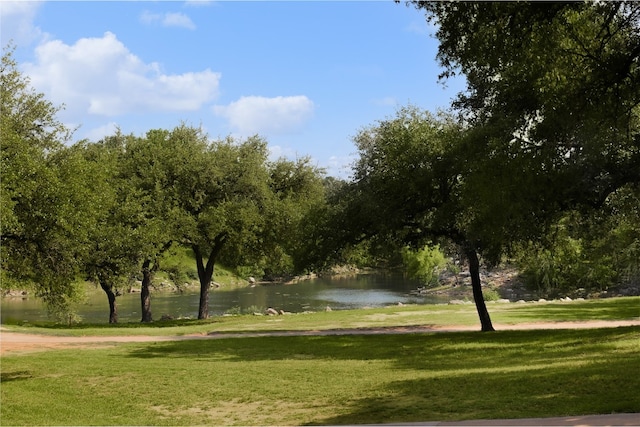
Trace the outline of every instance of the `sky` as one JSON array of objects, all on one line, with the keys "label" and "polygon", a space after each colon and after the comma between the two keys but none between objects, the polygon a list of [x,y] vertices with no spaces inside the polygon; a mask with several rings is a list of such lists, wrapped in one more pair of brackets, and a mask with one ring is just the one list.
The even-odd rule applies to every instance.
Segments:
[{"label": "sky", "polygon": [[433,112],[447,108],[464,85],[464,79],[437,80],[442,71],[436,59],[438,45],[434,29],[419,10],[391,0],[351,1],[11,1],[0,1],[0,34],[3,50],[11,42],[16,48],[14,55],[20,71],[30,79],[32,87],[56,105],[65,105],[57,118],[75,131],[74,140],[88,139],[95,142],[117,130],[142,136],[150,129],[172,129],[182,123],[202,128],[213,139],[231,136],[240,140],[258,134],[268,142],[271,160],[283,157],[293,160],[310,156],[314,165],[325,169],[328,175],[348,179],[357,151],[352,138],[362,129],[394,115],[400,107],[411,104]]}]

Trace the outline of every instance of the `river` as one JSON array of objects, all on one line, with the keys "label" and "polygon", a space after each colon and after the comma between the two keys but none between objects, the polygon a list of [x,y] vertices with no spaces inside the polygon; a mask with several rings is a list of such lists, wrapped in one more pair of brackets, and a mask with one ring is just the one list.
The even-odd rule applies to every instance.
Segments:
[{"label": "river", "polygon": [[[335,278],[320,278],[287,285],[283,284],[276,284],[249,286],[228,290],[212,289],[210,293],[210,315],[220,315],[231,311],[238,312],[263,311],[270,307],[288,312],[323,311],[329,307],[333,310],[338,310],[404,304],[429,304],[447,302],[442,298],[423,295],[415,295],[410,292],[420,287],[418,283],[395,274],[363,274],[355,276]],[[197,289],[181,293],[164,291],[152,293],[151,302],[151,310],[155,321],[166,315],[176,318],[197,318],[199,299]],[[32,297],[23,298],[2,298],[0,315],[2,323],[25,321],[49,321],[46,308],[40,300]],[[78,313],[84,323],[108,323],[108,305],[106,295],[101,291],[88,292],[86,301],[78,307]],[[140,295],[136,293],[120,295],[117,299],[119,322],[133,322],[141,320]]]}]

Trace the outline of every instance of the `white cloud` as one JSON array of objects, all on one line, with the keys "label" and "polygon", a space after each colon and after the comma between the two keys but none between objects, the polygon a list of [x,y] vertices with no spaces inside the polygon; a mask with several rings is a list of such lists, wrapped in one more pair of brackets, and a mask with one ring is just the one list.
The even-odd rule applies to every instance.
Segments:
[{"label": "white cloud", "polygon": [[140,17],[140,21],[143,23],[148,25],[161,20],[163,15],[159,14],[154,14],[149,11],[145,10],[146,11],[143,11]]},{"label": "white cloud", "polygon": [[281,158],[287,158],[291,159],[295,158],[297,154],[295,150],[291,148],[284,148],[279,145],[268,146],[269,152],[269,160],[275,161]]},{"label": "white cloud", "polygon": [[356,160],[356,155],[351,155],[349,156],[331,156],[326,167],[327,175],[341,178],[347,180],[351,178],[353,172],[352,167]]},{"label": "white cloud", "polygon": [[164,26],[171,26],[187,28],[188,29],[193,30],[197,29],[195,25],[187,15],[180,13],[167,13],[164,18],[163,23]]},{"label": "white cloud", "polygon": [[382,98],[377,98],[372,100],[373,105],[378,106],[386,107],[391,106],[396,106],[398,105],[398,101],[393,97],[384,97]]},{"label": "white cloud", "polygon": [[214,3],[210,0],[189,0],[184,3],[184,5],[188,7],[193,7],[208,6]]},{"label": "white cloud", "polygon": [[10,41],[17,45],[24,45],[29,44],[34,41],[46,37],[46,34],[38,27],[34,26],[33,21],[42,3],[41,1],[3,1],[0,1],[0,40],[2,40],[3,48]]},{"label": "white cloud", "polygon": [[110,136],[115,134],[118,128],[118,124],[114,122],[110,122],[101,126],[94,128],[82,133],[83,138],[87,138],[91,141],[98,141],[107,136]]},{"label": "white cloud", "polygon": [[36,50],[36,63],[25,64],[25,72],[29,76],[34,87],[43,92],[56,104],[64,103],[69,113],[89,113],[97,115],[112,116],[134,112],[165,111],[195,111],[218,96],[219,82],[221,75],[208,69],[198,72],[190,72],[177,75],[169,75],[162,73],[157,63],[144,63],[121,43],[113,33],[108,32],[101,38],[82,38],[73,45],[67,45],[58,40],[42,43]]},{"label": "white cloud", "polygon": [[150,25],[157,22],[166,27],[178,27],[195,30],[196,26],[188,16],[182,13],[177,12],[175,13],[155,14],[145,10],[140,17],[140,21],[145,24]]},{"label": "white cloud", "polygon": [[227,106],[216,106],[212,108],[216,115],[226,118],[233,129],[245,135],[256,134],[280,134],[294,132],[300,128],[313,115],[314,105],[312,101],[305,96],[296,96],[267,98],[258,96],[245,96]]}]

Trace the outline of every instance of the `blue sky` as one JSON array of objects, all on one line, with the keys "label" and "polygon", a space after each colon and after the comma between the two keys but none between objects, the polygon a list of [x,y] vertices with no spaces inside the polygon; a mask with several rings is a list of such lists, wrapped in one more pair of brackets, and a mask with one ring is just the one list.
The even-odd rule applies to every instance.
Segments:
[{"label": "blue sky", "polygon": [[432,111],[447,108],[455,94],[465,87],[462,79],[438,82],[439,67],[435,58],[438,44],[421,11],[391,1],[187,1],[101,1],[30,1],[8,2],[0,2],[2,46],[13,40],[20,70],[31,79],[32,86],[56,104],[66,105],[59,118],[71,127],[79,127],[74,138],[97,140],[119,128],[124,132],[139,135],[156,128],[171,129],[182,122],[203,127],[212,139],[229,135],[242,138],[258,133],[268,141],[272,158],[309,156],[331,175],[348,178],[356,150],[351,138],[362,128],[394,114],[399,107],[410,103]]}]

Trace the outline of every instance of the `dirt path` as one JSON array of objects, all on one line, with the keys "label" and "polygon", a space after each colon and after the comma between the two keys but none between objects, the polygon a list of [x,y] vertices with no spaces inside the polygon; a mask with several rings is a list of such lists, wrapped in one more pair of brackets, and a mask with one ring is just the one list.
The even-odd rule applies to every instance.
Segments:
[{"label": "dirt path", "polygon": [[[417,326],[320,330],[252,332],[238,333],[214,332],[207,334],[202,334],[175,336],[144,336],[140,335],[120,336],[82,336],[78,337],[64,336],[53,336],[13,332],[0,328],[0,354],[53,350],[67,348],[93,348],[113,346],[119,343],[173,341],[199,339],[214,339],[238,337],[289,336],[351,335],[398,334],[429,332],[443,332],[474,331],[478,330],[478,326],[440,326],[426,325]],[[597,321],[575,322],[543,322],[508,324],[494,324],[495,330],[571,329],[600,328],[611,328],[625,326],[640,326],[640,320],[628,320],[626,321]]]}]

